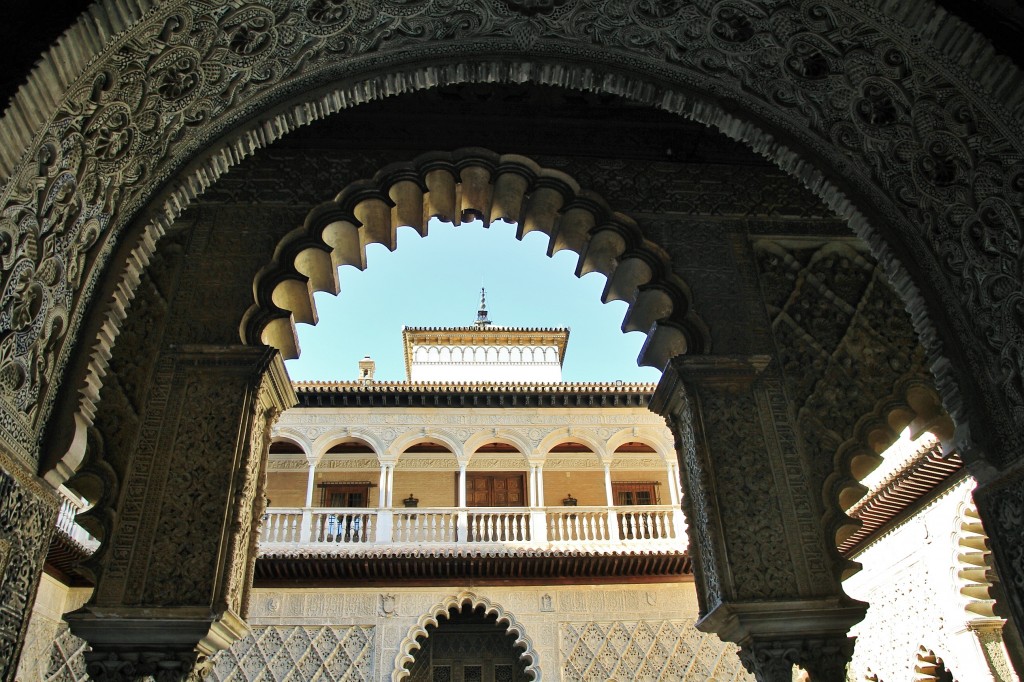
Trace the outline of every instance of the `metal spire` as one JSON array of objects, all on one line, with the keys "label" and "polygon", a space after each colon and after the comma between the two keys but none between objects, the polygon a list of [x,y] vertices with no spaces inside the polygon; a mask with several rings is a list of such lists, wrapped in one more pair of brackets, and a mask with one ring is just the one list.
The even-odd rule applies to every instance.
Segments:
[{"label": "metal spire", "polygon": [[479,327],[484,327],[491,324],[488,314],[485,296],[485,290],[482,286],[481,291],[481,296],[479,308],[475,325]]}]

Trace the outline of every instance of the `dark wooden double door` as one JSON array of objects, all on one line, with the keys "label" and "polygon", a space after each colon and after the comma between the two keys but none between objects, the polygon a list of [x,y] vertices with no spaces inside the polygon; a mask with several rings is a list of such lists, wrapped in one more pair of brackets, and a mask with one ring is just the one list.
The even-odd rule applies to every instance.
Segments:
[{"label": "dark wooden double door", "polygon": [[526,497],[525,474],[512,472],[469,472],[467,476],[467,506],[472,507],[526,507]]}]

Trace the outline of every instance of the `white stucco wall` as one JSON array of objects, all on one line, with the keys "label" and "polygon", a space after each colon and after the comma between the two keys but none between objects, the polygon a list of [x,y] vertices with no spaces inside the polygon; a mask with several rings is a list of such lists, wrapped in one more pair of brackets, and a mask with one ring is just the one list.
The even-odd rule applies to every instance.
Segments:
[{"label": "white stucco wall", "polygon": [[958,558],[962,514],[975,484],[973,479],[967,478],[935,499],[922,510],[887,533],[853,558],[863,565],[863,570],[845,581],[844,588],[850,596],[870,603],[866,618],[850,632],[858,639],[847,679],[861,681],[871,672],[886,682],[909,682],[920,679],[914,670],[922,646],[938,655],[957,680],[976,682],[1017,679],[1009,670],[1001,644],[988,641],[991,632],[978,634],[968,625],[981,623],[976,615],[965,610],[969,600],[959,592],[964,581],[957,576],[962,565]]}]

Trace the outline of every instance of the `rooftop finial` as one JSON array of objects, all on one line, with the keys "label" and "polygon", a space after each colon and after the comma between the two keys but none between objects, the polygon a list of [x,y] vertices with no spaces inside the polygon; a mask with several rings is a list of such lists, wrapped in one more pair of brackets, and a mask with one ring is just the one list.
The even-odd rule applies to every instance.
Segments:
[{"label": "rooftop finial", "polygon": [[485,295],[485,290],[482,286],[481,291],[481,296],[479,308],[475,325],[479,327],[484,327],[491,324],[488,314]]}]

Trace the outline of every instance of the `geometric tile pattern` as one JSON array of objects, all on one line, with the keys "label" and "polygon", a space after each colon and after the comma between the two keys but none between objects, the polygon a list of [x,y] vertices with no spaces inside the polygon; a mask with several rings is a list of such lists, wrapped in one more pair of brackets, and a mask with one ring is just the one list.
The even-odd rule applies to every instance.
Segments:
[{"label": "geometric tile pattern", "polygon": [[373,657],[374,628],[370,626],[319,627],[299,626],[269,626],[253,628],[251,633],[214,657],[214,669],[205,679],[210,682],[375,682]]},{"label": "geometric tile pattern", "polygon": [[632,621],[569,623],[560,624],[560,657],[562,661],[562,679],[583,682],[629,681],[650,682],[714,681],[727,682],[753,680],[740,663],[734,645],[722,643],[716,636],[699,633],[690,621]]}]

